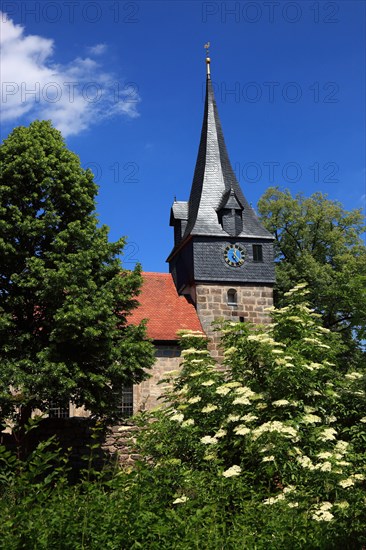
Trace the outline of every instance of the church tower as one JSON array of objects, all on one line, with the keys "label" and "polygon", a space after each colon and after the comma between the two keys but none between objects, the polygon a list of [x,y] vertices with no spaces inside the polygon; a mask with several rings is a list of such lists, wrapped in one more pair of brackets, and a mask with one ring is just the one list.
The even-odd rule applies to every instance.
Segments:
[{"label": "church tower", "polygon": [[265,309],[273,304],[273,285],[275,280],[273,256],[273,237],[260,223],[254,211],[245,198],[230,163],[214,96],[210,73],[210,57],[206,57],[207,72],[205,106],[199,147],[190,196],[188,202],[174,201],[171,211],[170,224],[174,229],[174,247],[167,260],[178,294],[185,295],[194,305],[204,330],[213,339],[211,352],[218,356],[218,346],[210,324],[217,318],[263,323],[269,320]]}]

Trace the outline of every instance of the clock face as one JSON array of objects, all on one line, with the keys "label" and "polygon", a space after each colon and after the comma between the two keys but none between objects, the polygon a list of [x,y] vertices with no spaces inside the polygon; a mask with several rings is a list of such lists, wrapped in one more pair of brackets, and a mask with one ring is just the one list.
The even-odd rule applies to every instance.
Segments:
[{"label": "clock face", "polygon": [[243,248],[237,245],[230,245],[225,248],[224,255],[225,262],[230,266],[233,267],[239,267],[243,265],[244,261],[244,252]]}]

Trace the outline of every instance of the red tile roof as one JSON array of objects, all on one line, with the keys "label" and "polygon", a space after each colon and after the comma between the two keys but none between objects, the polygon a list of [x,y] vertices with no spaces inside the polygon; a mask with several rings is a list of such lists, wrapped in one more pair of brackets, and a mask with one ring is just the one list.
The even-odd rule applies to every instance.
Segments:
[{"label": "red tile roof", "polygon": [[177,331],[181,329],[202,330],[200,322],[196,311],[193,305],[183,296],[179,296],[173,281],[171,274],[165,273],[142,272],[143,282],[140,295],[137,298],[139,302],[139,307],[134,310],[129,318],[129,322],[133,323],[137,323],[144,319],[147,319],[147,331],[148,337],[157,340],[177,340]]}]

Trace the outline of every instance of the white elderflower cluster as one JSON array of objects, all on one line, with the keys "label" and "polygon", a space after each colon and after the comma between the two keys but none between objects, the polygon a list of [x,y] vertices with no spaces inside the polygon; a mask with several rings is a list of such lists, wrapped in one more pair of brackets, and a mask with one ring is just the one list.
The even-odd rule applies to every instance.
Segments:
[{"label": "white elderflower cluster", "polygon": [[227,395],[231,390],[232,389],[226,386],[221,386],[216,389],[216,393],[220,395]]},{"label": "white elderflower cluster", "polygon": [[363,474],[355,474],[351,476],[354,480],[359,481],[363,481],[365,479],[365,475]]},{"label": "white elderflower cluster", "polygon": [[234,465],[228,469],[224,471],[222,475],[227,478],[231,477],[235,477],[240,475],[241,471],[242,471],[240,466]]},{"label": "white elderflower cluster", "polygon": [[339,460],[337,464],[339,466],[349,466],[351,463],[347,461],[341,460],[338,459],[339,455],[335,455],[334,458],[338,460]]},{"label": "white elderflower cluster", "polygon": [[178,504],[187,502],[189,499],[190,498],[184,495],[183,495],[180,497],[176,498],[173,502],[173,504]]},{"label": "white elderflower cluster", "polygon": [[272,455],[270,456],[264,457],[262,460],[262,462],[271,462],[275,461],[275,457]]},{"label": "white elderflower cluster", "polygon": [[[301,290],[305,289],[308,285],[308,283],[306,282],[302,282],[297,284],[291,289],[288,291],[290,295],[291,294],[300,290]],[[305,292],[301,293],[304,294],[304,293]]]},{"label": "white elderflower cluster", "polygon": [[194,359],[190,361],[192,362],[190,363],[195,364],[199,364],[204,362],[204,359]]},{"label": "white elderflower cluster", "polygon": [[227,418],[227,420],[225,420],[229,423],[230,422],[236,422],[240,420],[240,415],[236,415],[230,414]]},{"label": "white elderflower cluster", "polygon": [[180,335],[181,338],[188,338],[193,337],[202,338],[206,338],[206,335],[204,334],[200,331],[195,331],[191,330],[193,331],[178,331]]},{"label": "white elderflower cluster", "polygon": [[314,467],[314,470],[325,471],[323,472],[328,472],[332,470],[332,466],[330,462],[329,461],[325,461],[325,462],[318,464]]},{"label": "white elderflower cluster", "polygon": [[304,422],[306,424],[310,424],[321,423],[322,421],[322,420],[319,416],[311,414],[307,414],[302,417],[302,422]]},{"label": "white elderflower cluster", "polygon": [[204,436],[200,439],[201,443],[202,443],[206,445],[216,444],[218,441],[216,437],[208,436]]},{"label": "white elderflower cluster", "polygon": [[189,374],[189,376],[193,378],[194,377],[200,376],[202,373],[202,371],[195,371]]},{"label": "white elderflower cluster", "polygon": [[304,368],[306,368],[308,370],[312,371],[314,370],[312,366],[310,365],[306,365],[305,363]]},{"label": "white elderflower cluster", "polygon": [[365,475],[363,474],[353,474],[348,478],[340,481],[339,484],[342,488],[348,488],[354,486],[356,482],[359,482],[364,480],[365,479]]},{"label": "white elderflower cluster", "polygon": [[184,415],[179,413],[175,414],[174,413],[171,417],[170,415],[170,419],[177,422],[182,423],[184,419]]},{"label": "white elderflower cluster", "polygon": [[261,343],[265,343],[274,345],[276,344],[275,340],[266,334],[259,333],[257,334],[252,334],[247,337],[247,340],[250,341]]},{"label": "white elderflower cluster", "polygon": [[325,459],[325,460],[332,457],[333,456],[331,452],[327,451],[323,452],[321,452],[317,454],[317,457],[321,459]]},{"label": "white elderflower cluster", "polygon": [[195,423],[194,419],[188,419],[182,422],[182,427],[185,427],[194,425]]},{"label": "white elderflower cluster", "polygon": [[272,402],[272,405],[276,407],[279,407],[288,405],[291,403],[287,400],[285,399],[282,399]]},{"label": "white elderflower cluster", "polygon": [[215,384],[215,380],[211,379],[208,380],[201,383],[202,386],[207,387],[211,386]]},{"label": "white elderflower cluster", "polygon": [[220,429],[215,433],[214,437],[216,438],[220,438],[224,437],[227,433],[228,432],[224,429]]},{"label": "white elderflower cluster", "polygon": [[304,455],[303,455],[295,457],[297,461],[303,468],[306,468],[310,470],[314,470],[315,468],[311,460],[308,456]]},{"label": "white elderflower cluster", "polygon": [[[327,327],[318,326],[317,329],[318,332],[326,333],[330,333],[331,332],[330,329],[326,328]],[[332,366],[334,366],[333,364]]]},{"label": "white elderflower cluster", "polygon": [[197,353],[197,350],[194,348],[189,348],[182,350],[181,355],[184,356],[195,353]]},{"label": "white elderflower cluster", "polygon": [[365,423],[366,423],[366,416],[362,418],[361,417],[360,422]]},{"label": "white elderflower cluster", "polygon": [[227,382],[225,385],[224,383],[225,387],[233,388],[236,388],[241,386],[241,383],[236,381],[232,381],[234,382]]},{"label": "white elderflower cluster", "polygon": [[236,435],[247,435],[251,430],[247,427],[244,425],[238,425],[238,426],[234,428],[234,433],[236,433]]},{"label": "white elderflower cluster", "polygon": [[276,504],[277,502],[285,500],[285,495],[282,493],[281,493],[275,497],[271,497],[263,501],[263,504],[269,505]]},{"label": "white elderflower cluster", "polygon": [[302,320],[300,317],[293,315],[295,316],[289,316],[287,319],[292,321],[296,323],[296,322],[299,323],[304,324],[303,318]]},{"label": "white elderflower cluster", "polygon": [[323,441],[329,441],[334,440],[336,439],[337,431],[333,428],[325,428],[317,437]]},{"label": "white elderflower cluster", "polygon": [[241,395],[239,396],[244,396],[248,398],[254,397],[256,395],[249,387],[245,386],[240,386],[242,387],[238,387],[235,389],[235,393]]},{"label": "white elderflower cluster", "polygon": [[209,404],[202,409],[201,410],[202,413],[209,413],[214,411],[218,409],[217,405]]},{"label": "white elderflower cluster", "polygon": [[349,446],[349,443],[345,441],[341,440],[338,440],[334,448],[335,452],[339,453],[342,455],[344,455],[346,453]]},{"label": "white elderflower cluster", "polygon": [[244,396],[240,396],[240,397],[235,398],[233,402],[233,405],[238,405],[236,404],[243,405],[250,405],[250,402],[248,398]]},{"label": "white elderflower cluster", "polygon": [[353,480],[351,476],[350,478],[343,480],[340,481],[339,484],[342,488],[348,488],[355,485],[354,478]]},{"label": "white elderflower cluster", "polygon": [[250,413],[249,413],[245,415],[241,417],[240,416],[240,421],[241,420],[248,423],[254,421],[258,419],[258,416],[254,415]]},{"label": "white elderflower cluster", "polygon": [[345,377],[346,378],[350,380],[355,380],[363,378],[363,375],[360,373],[356,372],[353,372],[346,374]]},{"label": "white elderflower cluster", "polygon": [[334,506],[329,502],[324,502],[316,508],[311,518],[317,521],[331,521],[333,518],[335,516],[328,511]]},{"label": "white elderflower cluster", "polygon": [[292,427],[285,424],[279,421],[270,421],[263,424],[257,428],[253,429],[253,439],[258,439],[263,433],[268,432],[277,432],[281,434],[287,438],[290,438],[294,440],[298,440],[298,434],[296,430]]},{"label": "white elderflower cluster", "polygon": [[173,376],[178,375],[180,371],[178,370],[172,370],[165,372],[165,375],[168,376]]},{"label": "white elderflower cluster", "polygon": [[310,363],[310,368],[311,366],[314,370],[318,370],[324,368],[324,366],[322,364],[314,362]]},{"label": "white elderflower cluster", "polygon": [[319,345],[321,344],[320,340],[314,337],[312,338],[308,337],[304,337],[303,340],[305,342],[313,344]]},{"label": "white elderflower cluster", "polygon": [[273,444],[268,444],[270,445],[266,445],[266,446],[261,448],[260,450],[259,448],[259,452],[263,453],[266,452],[273,450],[274,446]]},{"label": "white elderflower cluster", "polygon": [[194,404],[201,401],[202,398],[199,396],[195,396],[188,399],[188,403],[190,404]]}]

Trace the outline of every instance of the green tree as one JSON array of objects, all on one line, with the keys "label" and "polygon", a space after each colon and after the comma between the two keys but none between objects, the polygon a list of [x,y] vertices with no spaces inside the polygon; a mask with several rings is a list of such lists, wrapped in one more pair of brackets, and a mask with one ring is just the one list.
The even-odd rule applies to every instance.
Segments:
[{"label": "green tree", "polygon": [[137,304],[136,298],[141,282],[140,267],[131,271],[123,270],[119,258],[125,242],[123,238],[115,243],[108,242],[108,227],[99,227],[95,209],[96,186],[91,171],[82,169],[79,158],[67,149],[60,133],[47,121],[35,121],[29,127],[17,127],[2,144],[0,150],[1,171],[0,180],[0,330],[0,419],[12,416],[24,424],[33,409],[47,410],[50,402],[62,403],[70,399],[78,406],[84,406],[98,417],[109,417],[115,411],[122,385],[141,381],[146,376],[145,369],[153,363],[152,345],[145,338],[145,325],[128,325],[128,315]]},{"label": "green tree", "polygon": [[258,210],[263,224],[275,237],[277,292],[277,303],[284,306],[287,302],[286,292],[296,283],[306,281],[310,288],[309,300],[316,311],[322,315],[324,326],[341,333],[350,348],[355,341],[359,341],[366,336],[366,248],[362,241],[361,236],[364,229],[361,210],[346,211],[340,203],[327,199],[326,195],[316,193],[308,198],[300,194],[292,197],[288,190],[282,191],[277,188],[269,188],[258,203]]},{"label": "green tree", "polygon": [[323,327],[319,314],[314,312],[307,301],[310,291],[303,282],[289,291],[288,305],[271,311],[272,323],[263,326],[229,322],[218,325],[222,332],[223,368],[219,369],[204,347],[205,341],[202,334],[190,333],[183,335],[182,369],[177,373],[170,373],[166,392],[167,406],[155,414],[157,421],[150,423],[140,436],[142,449],[153,464],[156,478],[164,465],[179,468],[182,475],[176,474],[181,487],[174,487],[180,505],[196,510],[210,505],[213,513],[219,508],[218,521],[226,521],[228,526],[240,524],[243,535],[254,532],[255,539],[243,547],[304,548],[355,548],[365,543],[365,444],[366,436],[365,367],[359,363],[357,371],[346,363],[342,374],[334,362],[343,344],[339,334]]}]

